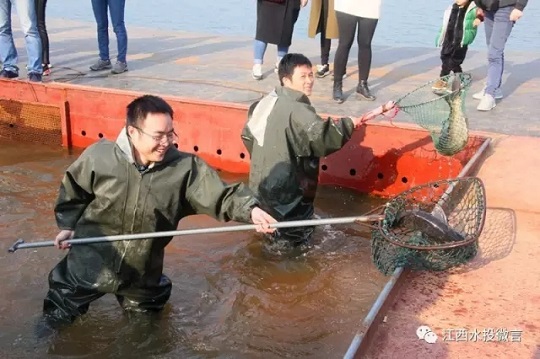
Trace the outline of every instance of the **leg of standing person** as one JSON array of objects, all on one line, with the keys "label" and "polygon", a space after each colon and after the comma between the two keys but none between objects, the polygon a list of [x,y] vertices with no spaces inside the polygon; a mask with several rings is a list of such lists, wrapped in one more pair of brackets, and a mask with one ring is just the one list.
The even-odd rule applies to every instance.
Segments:
[{"label": "leg of standing person", "polygon": [[359,83],[356,91],[361,97],[363,99],[371,101],[375,100],[375,96],[372,95],[368,86],[368,78],[370,73],[372,57],[372,49],[371,44],[378,23],[378,19],[362,18],[360,17],[358,21],[358,32],[357,36],[358,50]]},{"label": "leg of standing person", "polygon": [[[486,42],[489,51],[489,48],[493,31],[494,21],[495,12],[489,11],[484,11],[484,23]],[[473,94],[473,98],[477,100],[481,100],[485,94],[486,88],[486,83],[484,83],[484,87],[477,93]],[[502,92],[500,86],[495,92],[495,99],[500,99],[503,97]]]},{"label": "leg of standing person", "polygon": [[331,47],[331,39],[327,39],[324,32],[322,32],[321,35],[321,45],[321,67],[317,73],[317,77],[321,78],[326,76],[330,73],[329,58],[330,51]]},{"label": "leg of standing person", "polygon": [[452,54],[446,52],[448,51],[443,48],[442,47],[440,57],[441,61],[441,65],[440,78],[432,84],[432,89],[436,91],[444,91],[447,87],[447,82],[441,78],[450,74],[453,68]]},{"label": "leg of standing person", "polygon": [[49,289],[43,303],[43,317],[38,323],[36,329],[36,333],[38,337],[42,337],[49,336],[62,326],[70,324],[78,317],[86,313],[89,309],[90,303],[105,295],[88,286],[81,285],[75,278],[70,271],[67,255],[57,264],[49,274]]},{"label": "leg of standing person", "polygon": [[267,47],[267,43],[256,39],[254,41],[254,63],[252,73],[253,78],[257,80],[261,80],[262,78],[262,66],[265,52]]},{"label": "leg of standing person", "polygon": [[43,75],[47,76],[50,75],[50,70],[49,47],[49,40],[46,25],[46,8],[47,0],[35,0],[37,20],[37,26],[42,46],[42,55]]},{"label": "leg of standing person", "polygon": [[[484,24],[486,43],[489,50],[489,46],[492,32],[493,32],[494,17],[494,12],[490,11],[484,11],[484,19],[483,24]],[[486,88],[486,84],[484,82],[484,87],[478,92],[474,94],[473,93],[473,98],[478,100],[482,99],[485,93]]]},{"label": "leg of standing person", "polygon": [[441,57],[440,55],[441,60],[442,66],[441,65],[440,77],[443,77],[449,75],[452,70],[453,67],[452,62],[452,55],[450,54],[445,53],[441,53]]},{"label": "leg of standing person", "polygon": [[[274,71],[277,75],[278,71],[279,64],[282,58],[287,54],[289,50],[289,46],[285,46],[277,44],[277,60],[275,66]],[[294,32],[294,27],[299,15],[300,10],[299,8],[293,10],[292,23],[291,27],[292,26]]]},{"label": "leg of standing person", "polygon": [[477,109],[481,111],[489,111],[497,105],[495,99],[501,97],[500,89],[502,82],[502,77],[504,70],[504,51],[506,43],[514,25],[514,22],[510,20],[510,14],[513,9],[512,5],[507,7],[500,8],[494,12],[486,12],[485,20],[486,24],[491,21],[491,26],[489,30],[489,39],[488,36],[488,29],[486,26],[486,37],[488,45],[488,66],[486,86],[485,92],[481,99]]},{"label": "leg of standing person", "polygon": [[287,54],[289,50],[289,46],[287,46],[277,45],[277,61],[275,65],[274,71],[277,75],[278,72],[279,64],[282,58]]},{"label": "leg of standing person", "polygon": [[339,33],[339,38],[338,47],[335,54],[334,67],[333,99],[340,104],[344,101],[342,87],[343,75],[344,75],[349,55],[355,36],[358,19],[356,16],[336,11],[336,15],[338,23]]},{"label": "leg of standing person", "polygon": [[276,64],[274,67],[274,71],[277,75],[278,72],[279,64],[280,63],[282,58],[289,53],[289,46],[285,46],[277,45],[278,54],[278,58],[277,59]]},{"label": "leg of standing person", "polygon": [[18,77],[18,68],[17,64],[18,60],[18,54],[13,39],[12,31],[11,14],[12,6],[11,1],[0,1],[0,60],[2,63],[2,70],[0,73],[0,77],[5,78],[14,78]]},{"label": "leg of standing person", "polygon": [[162,275],[160,281],[156,285],[149,287],[145,287],[129,286],[125,288],[121,288],[115,293],[118,301],[124,310],[129,311],[141,312],[152,311],[161,311],[169,299],[171,294],[172,287],[172,283],[166,275]]},{"label": "leg of standing person", "polygon": [[277,65],[279,65],[279,63],[284,56],[287,55],[287,54],[289,50],[289,46],[284,46],[278,45],[277,48],[277,54],[278,56],[277,61]]},{"label": "leg of standing person", "polygon": [[331,40],[326,37],[327,33],[328,21],[329,5],[328,0],[323,0],[322,2],[323,6],[321,10],[322,16],[322,23],[320,43],[321,47],[321,65],[329,65],[329,60],[331,45]]},{"label": "leg of standing person", "polygon": [[321,30],[320,35],[321,66],[316,73],[316,77],[322,78],[326,76],[330,73],[329,61],[329,57],[331,46],[331,39],[327,39],[326,34],[328,14],[329,8],[328,0],[322,0],[321,4],[322,4],[320,15],[319,24]]},{"label": "leg of standing person", "polygon": [[119,74],[128,71],[126,56],[127,56],[128,38],[124,20],[125,10],[125,0],[108,0],[109,4],[109,7],[113,29],[116,35],[118,52],[117,61],[113,67],[112,72],[114,74]]},{"label": "leg of standing person", "polygon": [[109,53],[108,19],[108,0],[91,0],[93,12],[96,21],[97,29],[97,34],[99,54],[99,58],[96,63],[90,66],[90,70],[95,71],[107,70],[112,68]]},{"label": "leg of standing person", "polygon": [[17,9],[17,12],[22,29],[25,36],[26,49],[27,53],[28,61],[27,67],[28,71],[28,80],[35,82],[40,82],[42,79],[42,74],[43,70],[42,67],[41,50],[42,52],[41,42],[37,26],[37,18],[34,0],[15,0],[15,4]]},{"label": "leg of standing person", "polygon": [[466,55],[468,50],[468,46],[464,46],[462,47],[457,47],[453,52],[451,58],[451,70],[454,74],[461,73],[463,72],[462,68],[461,64],[462,65],[466,57]]},{"label": "leg of standing person", "polygon": [[488,47],[488,68],[486,93],[493,95],[496,89],[501,87],[502,81],[502,77],[504,70],[504,49],[509,36],[513,28],[514,24],[509,18],[513,7],[510,6],[501,8],[494,13],[493,20],[493,24]]},{"label": "leg of standing person", "polygon": [[463,63],[467,53],[468,48],[467,46],[461,47],[455,44],[456,47],[451,50],[443,48],[441,51],[441,59],[442,65],[441,67],[440,78],[433,84],[432,89],[436,91],[437,94],[440,91],[447,91],[448,86],[448,82],[441,78],[448,76],[452,72],[455,74],[462,73],[463,71],[461,66]]},{"label": "leg of standing person", "polygon": [[254,42],[254,64],[263,64],[264,56],[265,53],[267,48],[267,43],[256,39]]},{"label": "leg of standing person", "polygon": [[321,66],[318,70],[316,74],[317,78],[322,78],[326,76],[330,73],[329,59],[329,55],[331,47],[331,39],[327,39],[325,36],[325,30],[323,30],[320,35],[321,36],[320,40],[321,56]]}]

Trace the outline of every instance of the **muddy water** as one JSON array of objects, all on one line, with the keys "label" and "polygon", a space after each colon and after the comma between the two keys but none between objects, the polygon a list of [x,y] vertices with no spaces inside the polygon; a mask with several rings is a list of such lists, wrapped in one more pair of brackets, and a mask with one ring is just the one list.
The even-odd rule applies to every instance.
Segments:
[{"label": "muddy water", "polygon": [[[236,233],[202,236],[188,236],[174,239],[167,249],[165,272],[175,284],[170,302],[158,318],[128,317],[122,312],[113,295],[105,296],[92,304],[88,313],[50,342],[36,341],[33,330],[47,289],[47,273],[65,255],[53,248],[27,249],[8,255],[7,249],[18,237],[31,241],[52,239],[56,233],[52,209],[62,172],[75,157],[60,150],[29,146],[0,141],[0,274],[3,281],[0,292],[0,358],[76,357],[93,358],[327,358],[343,357],[355,332],[386,280],[371,264],[365,228],[352,225],[318,227],[315,239],[316,247],[305,255],[295,258],[280,258],[269,256],[262,248],[260,237],[252,233]],[[320,188],[316,213],[323,217],[363,214],[382,201],[337,188]],[[207,227],[223,224],[204,216],[192,216],[181,221],[180,228]],[[228,175],[225,180],[246,180]]]}]

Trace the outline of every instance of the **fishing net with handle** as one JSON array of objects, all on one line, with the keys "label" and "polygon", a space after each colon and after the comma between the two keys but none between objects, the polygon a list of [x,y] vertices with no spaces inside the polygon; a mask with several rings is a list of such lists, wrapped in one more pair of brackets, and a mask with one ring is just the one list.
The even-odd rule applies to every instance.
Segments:
[{"label": "fishing net with handle", "polygon": [[[391,118],[401,111],[408,114],[416,124],[429,131],[436,150],[441,154],[447,156],[455,155],[465,148],[468,141],[468,130],[469,126],[467,117],[465,113],[465,99],[471,83],[471,75],[467,73],[457,73],[448,75],[426,83],[403,96],[395,101],[391,101],[384,105],[363,115],[361,120],[365,123],[379,115],[395,110]],[[446,86],[434,90],[436,80]]]},{"label": "fishing net with handle", "polygon": [[414,187],[394,197],[381,209],[384,218],[372,232],[371,239],[372,260],[381,273],[389,276],[398,266],[415,270],[428,270],[441,271],[465,263],[476,256],[478,245],[478,240],[484,225],[486,210],[486,199],[484,186],[481,180],[475,177],[466,177],[456,179],[442,180]]}]

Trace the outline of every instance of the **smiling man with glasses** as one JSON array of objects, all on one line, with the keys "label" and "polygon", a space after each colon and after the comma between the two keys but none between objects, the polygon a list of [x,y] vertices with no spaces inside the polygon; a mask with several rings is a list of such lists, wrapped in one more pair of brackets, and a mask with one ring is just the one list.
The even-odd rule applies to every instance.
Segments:
[{"label": "smiling man with glasses", "polygon": [[70,248],[69,252],[49,274],[49,290],[44,301],[44,317],[38,326],[38,336],[49,335],[58,324],[70,323],[89,309],[90,303],[107,293],[115,294],[120,305],[127,311],[160,311],[168,300],[171,293],[172,282],[163,273],[164,248],[172,239],[166,238],[69,246],[63,242],[67,239],[176,230],[181,218],[193,214],[206,214],[222,221],[252,222],[258,225],[258,232],[273,232],[267,225],[276,221],[259,207],[251,191],[241,183],[227,185],[221,180],[216,171],[195,155],[181,152],[173,146],[176,136],[173,126],[173,110],[162,98],[148,95],[136,99],[128,105],[126,126],[115,141],[102,140],[88,147],[68,169],[62,181],[55,209],[57,224],[61,230],[56,239],[56,246],[62,249]]}]

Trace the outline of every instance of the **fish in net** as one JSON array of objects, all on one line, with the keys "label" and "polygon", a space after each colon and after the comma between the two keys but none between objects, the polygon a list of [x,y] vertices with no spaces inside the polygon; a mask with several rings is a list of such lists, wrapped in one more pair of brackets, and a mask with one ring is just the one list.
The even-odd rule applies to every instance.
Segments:
[{"label": "fish in net", "polygon": [[468,121],[464,107],[466,95],[471,83],[471,75],[466,73],[459,73],[445,76],[441,78],[447,85],[446,89],[442,91],[432,91],[432,81],[409,93],[396,101],[396,106],[402,111],[410,115],[417,124],[429,131],[433,140],[436,150],[440,153],[447,156],[451,156],[461,151],[466,146],[468,139]]},{"label": "fish in net", "polygon": [[385,205],[383,211],[384,218],[372,232],[371,250],[373,262],[381,273],[389,276],[398,266],[416,270],[429,270],[442,271],[467,262],[476,256],[478,245],[478,239],[484,226],[486,211],[485,189],[481,180],[475,177],[466,177],[457,179],[443,180],[415,187],[398,195]]},{"label": "fish in net", "polygon": [[396,101],[390,101],[384,105],[363,115],[361,119],[364,123],[381,114],[394,110],[393,118],[400,110],[411,116],[414,122],[423,128],[429,131],[436,150],[441,154],[447,156],[455,155],[465,148],[468,142],[469,128],[468,119],[465,112],[465,99],[471,83],[471,75],[467,73],[456,73],[439,78],[447,84],[446,89],[439,91],[433,91],[432,86],[434,81],[428,82],[405,95]]}]

